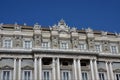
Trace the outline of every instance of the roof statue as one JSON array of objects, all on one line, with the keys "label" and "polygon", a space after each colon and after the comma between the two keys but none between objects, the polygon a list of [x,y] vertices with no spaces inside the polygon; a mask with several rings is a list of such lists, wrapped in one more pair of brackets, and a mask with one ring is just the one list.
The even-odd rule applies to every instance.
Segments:
[{"label": "roof statue", "polygon": [[107,32],[103,31],[101,31],[102,36],[106,36],[107,34]]},{"label": "roof statue", "polygon": [[89,26],[86,30],[87,33],[93,33],[93,31]]},{"label": "roof statue", "polygon": [[37,23],[34,24],[34,29],[40,29],[41,27],[42,26]]},{"label": "roof statue", "polygon": [[15,22],[14,27],[15,30],[20,30],[21,28],[22,27],[18,25],[17,22]]}]

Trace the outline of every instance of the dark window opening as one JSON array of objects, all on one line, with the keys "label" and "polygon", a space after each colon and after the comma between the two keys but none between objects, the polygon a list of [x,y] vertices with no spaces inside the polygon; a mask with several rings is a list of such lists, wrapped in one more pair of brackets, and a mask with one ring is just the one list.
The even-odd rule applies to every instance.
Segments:
[{"label": "dark window opening", "polygon": [[86,66],[86,63],[81,63],[81,66]]},{"label": "dark window opening", "polygon": [[62,65],[67,66],[68,66],[68,62],[62,62]]}]

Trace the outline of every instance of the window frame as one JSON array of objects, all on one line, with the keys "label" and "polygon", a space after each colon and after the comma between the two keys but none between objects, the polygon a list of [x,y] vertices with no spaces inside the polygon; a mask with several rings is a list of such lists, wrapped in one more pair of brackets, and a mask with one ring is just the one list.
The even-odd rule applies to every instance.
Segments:
[{"label": "window frame", "polygon": [[86,50],[86,44],[84,43],[79,43],[79,50]]},{"label": "window frame", "polygon": [[[3,42],[3,48],[12,48],[13,44],[11,39],[4,39]],[[5,41],[10,41],[10,43],[9,43]],[[6,44],[7,44],[7,45],[6,46]],[[8,45],[9,44],[11,45]]]},{"label": "window frame", "polygon": [[52,79],[52,75],[51,70],[43,70],[42,73],[42,80],[46,80],[44,77],[44,72],[49,72],[49,79],[47,77],[47,80],[53,80]]},{"label": "window frame", "polygon": [[[64,80],[63,75],[64,72],[67,72],[68,73],[68,77],[70,78],[67,79],[72,80],[72,79],[71,75],[72,77],[71,72],[70,70],[62,70],[61,72],[61,76],[62,80]],[[66,80],[66,79],[65,78],[65,80]]]},{"label": "window frame", "polygon": [[12,80],[12,71],[10,70],[2,70],[1,80],[2,79],[3,80],[3,72],[5,71],[9,71],[9,77],[10,79],[8,80]]},{"label": "window frame", "polygon": [[[110,52],[113,54],[117,54],[118,52],[118,46],[116,45],[111,45],[110,48]],[[113,49],[113,47],[114,47],[114,48]]]},{"label": "window frame", "polygon": [[83,74],[84,73],[88,74],[87,75],[87,80],[89,80],[89,75],[87,71],[81,71],[81,75],[82,75],[82,80],[84,80],[83,77],[82,73]]},{"label": "window frame", "polygon": [[32,75],[33,77],[32,72],[32,70],[23,70],[22,75],[23,80],[25,79],[24,71],[25,72],[26,71],[30,71],[30,80],[32,80]]},{"label": "window frame", "polygon": [[[95,51],[98,52],[102,52],[102,45],[98,44],[95,44]],[[98,48],[98,46],[99,46],[99,47]]]},{"label": "window frame", "polygon": [[[24,40],[23,43],[23,48],[27,49],[31,49],[32,47],[32,41],[30,40]],[[28,42],[26,47],[26,45],[26,41],[31,43],[28,44]],[[29,45],[31,46],[28,46]]]},{"label": "window frame", "polygon": [[68,42],[64,41],[60,43],[60,49],[69,49],[69,47]]},{"label": "window frame", "polygon": [[46,41],[42,42],[42,43],[41,47],[46,49],[50,48],[50,42]]},{"label": "window frame", "polygon": [[118,72],[116,72],[115,75],[115,80],[117,80],[116,74],[117,75],[118,73],[119,77],[119,80],[120,80],[120,73]]},{"label": "window frame", "polygon": [[100,78],[100,74],[103,74],[104,75],[104,79],[101,80],[106,80],[106,73],[104,72],[98,72],[99,76],[99,80]]}]

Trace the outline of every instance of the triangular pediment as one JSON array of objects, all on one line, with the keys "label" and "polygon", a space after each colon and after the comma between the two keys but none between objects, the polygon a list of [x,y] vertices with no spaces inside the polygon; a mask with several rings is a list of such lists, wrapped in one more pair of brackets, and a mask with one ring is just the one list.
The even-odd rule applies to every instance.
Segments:
[{"label": "triangular pediment", "polygon": [[98,71],[101,72],[106,72],[106,70],[102,68],[99,68]]},{"label": "triangular pediment", "polygon": [[6,65],[4,67],[3,65],[0,69],[5,70],[9,70],[13,69],[13,67]]},{"label": "triangular pediment", "polygon": [[28,70],[32,70],[34,68],[29,66],[25,66],[20,69]]},{"label": "triangular pediment", "polygon": [[120,72],[120,69],[115,69],[114,72]]}]

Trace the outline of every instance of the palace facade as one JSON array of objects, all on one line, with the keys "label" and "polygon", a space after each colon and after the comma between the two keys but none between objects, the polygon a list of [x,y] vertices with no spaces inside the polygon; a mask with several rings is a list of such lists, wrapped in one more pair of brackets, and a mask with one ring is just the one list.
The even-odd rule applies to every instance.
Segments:
[{"label": "palace facade", "polygon": [[120,80],[120,34],[107,32],[103,31],[96,31],[89,28],[87,29],[83,29],[79,30],[74,27],[70,27],[63,21],[65,20],[60,20],[57,25],[51,26],[46,28],[43,26],[38,25],[40,24],[35,24],[32,28],[31,26],[14,24],[13,25],[9,24],[1,24],[0,27],[0,80]]}]

